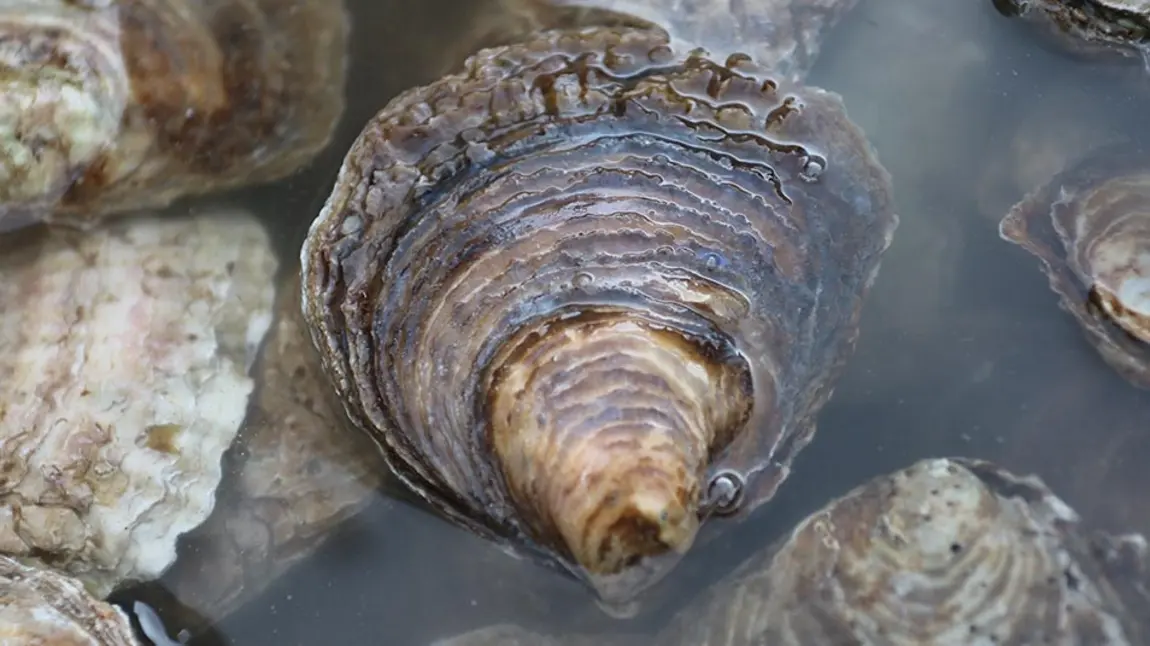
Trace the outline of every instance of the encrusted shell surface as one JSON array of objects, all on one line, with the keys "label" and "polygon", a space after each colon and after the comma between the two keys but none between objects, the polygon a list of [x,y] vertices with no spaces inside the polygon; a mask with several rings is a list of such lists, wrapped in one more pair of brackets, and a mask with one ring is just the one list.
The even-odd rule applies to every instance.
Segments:
[{"label": "encrusted shell surface", "polygon": [[459,41],[459,46],[450,49],[445,72],[463,59],[458,52],[468,54],[481,48],[508,44],[524,40],[545,29],[597,26],[644,28],[663,32],[680,48],[703,47],[713,60],[721,61],[733,54],[750,55],[755,63],[791,81],[800,81],[814,64],[826,33],[857,4],[856,0],[659,0],[496,0],[495,6],[479,15],[468,36]]},{"label": "encrusted shell surface", "polygon": [[1041,29],[1048,40],[1065,51],[1084,57],[1095,58],[1112,58],[1123,57],[1141,62],[1147,59],[1147,42],[1150,37],[1150,0],[990,0],[1003,15],[1017,16]]},{"label": "encrusted shell surface", "polygon": [[178,560],[160,581],[180,602],[211,621],[221,618],[258,593],[296,563],[316,550],[338,525],[363,508],[383,481],[387,468],[374,444],[363,434],[351,428],[315,361],[315,353],[300,320],[298,279],[292,279],[279,291],[276,318],[254,371],[256,392],[248,419],[225,460],[226,470],[211,518],[182,539]]},{"label": "encrusted shell surface", "polygon": [[348,25],[341,0],[0,0],[0,70],[5,80],[0,89],[0,228],[10,228],[43,218],[86,224],[110,213],[163,206],[180,197],[233,186],[271,181],[297,170],[326,145],[342,112]]},{"label": "encrusted shell surface", "polygon": [[1133,646],[1150,640],[1150,576],[1145,539],[1136,534],[1117,536],[1103,535],[1080,523],[1077,514],[1035,477],[1020,477],[987,462],[958,458],[925,460],[861,486],[804,520],[784,541],[757,554],[681,612],[653,641],[605,637],[552,638],[504,624],[438,642],[436,646],[620,644],[656,643],[667,646],[791,646],[869,644],[892,646],[1020,646],[1036,644]]},{"label": "encrusted shell surface", "polygon": [[270,323],[276,262],[263,227],[245,212],[222,210],[190,218],[142,217],[122,220],[88,232],[34,229],[5,237],[0,255],[0,367],[5,387],[0,406],[0,553],[34,558],[75,575],[100,597],[123,581],[157,578],[174,559],[177,537],[207,519],[221,475],[221,457],[240,428],[253,386],[247,370]]},{"label": "encrusted shell surface", "polygon": [[365,129],[347,155],[332,195],[312,227],[301,253],[305,315],[323,364],[354,422],[378,440],[392,469],[417,493],[457,523],[583,577],[607,600],[626,600],[656,580],[689,548],[713,501],[747,513],[769,499],[814,431],[814,417],[829,397],[855,342],[861,306],[896,226],[889,175],[835,93],[788,84],[737,56],[722,64],[678,50],[650,31],[603,28],[545,34],[524,43],[481,51],[459,73],[396,97]]},{"label": "encrusted shell surface", "polygon": [[48,645],[59,646],[139,646],[127,616],[118,608],[92,597],[80,582],[49,569],[25,565],[7,556],[0,555],[0,645],[9,646]]},{"label": "encrusted shell surface", "polygon": [[1134,146],[1119,145],[1102,148],[1071,165],[1013,207],[1000,224],[1001,237],[1022,247],[1039,259],[1053,289],[1059,295],[1061,306],[1077,319],[1089,340],[1107,362],[1133,384],[1150,389],[1150,157]]}]

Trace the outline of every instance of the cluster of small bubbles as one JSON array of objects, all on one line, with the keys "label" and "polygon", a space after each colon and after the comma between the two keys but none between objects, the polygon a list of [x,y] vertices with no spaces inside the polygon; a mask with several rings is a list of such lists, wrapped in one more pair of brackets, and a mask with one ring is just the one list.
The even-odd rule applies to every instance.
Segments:
[{"label": "cluster of small bubbles", "polygon": [[807,155],[802,159],[802,169],[799,176],[802,180],[810,182],[817,181],[825,170],[826,166],[826,161],[819,157]]}]

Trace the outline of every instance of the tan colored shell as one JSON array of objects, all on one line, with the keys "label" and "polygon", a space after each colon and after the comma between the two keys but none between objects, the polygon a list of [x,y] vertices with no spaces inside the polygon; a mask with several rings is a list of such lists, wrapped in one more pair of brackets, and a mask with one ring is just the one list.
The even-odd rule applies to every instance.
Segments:
[{"label": "tan colored shell", "polygon": [[253,409],[224,463],[228,466],[211,518],[181,541],[180,557],[160,581],[180,602],[210,620],[218,620],[258,593],[282,573],[318,548],[336,526],[364,507],[383,480],[387,468],[376,446],[363,434],[351,428],[315,361],[315,352],[300,323],[298,279],[290,280],[280,292],[275,320],[254,373],[257,383]]},{"label": "tan colored shell", "polygon": [[139,646],[127,616],[118,608],[92,597],[78,581],[44,568],[27,566],[9,557],[0,555],[0,646]]},{"label": "tan colored shell", "polygon": [[[763,550],[685,609],[653,640],[633,642],[674,646],[790,646],[876,644],[887,646],[1020,646],[1038,644],[1057,646],[1137,646],[1150,639],[1150,602],[1146,542],[1139,534],[1117,537],[1095,534],[1079,523],[1078,516],[1037,478],[1016,476],[990,463],[965,459],[931,459],[874,480],[842,496],[802,522],[781,544]],[[618,644],[631,643],[626,637],[591,642],[589,638],[554,639],[505,625],[438,642],[437,646]]]},{"label": "tan colored shell", "polygon": [[221,475],[221,457],[241,426],[253,385],[247,372],[270,321],[276,263],[263,228],[245,212],[222,210],[188,219],[131,218],[88,232],[30,230],[4,238],[0,258],[0,363],[4,392],[0,407],[0,553],[33,557],[77,576],[101,597],[122,581],[157,578],[174,559],[177,537],[207,519]]},{"label": "tan colored shell", "polygon": [[758,64],[791,81],[802,80],[816,60],[826,33],[857,4],[856,0],[656,0],[494,0],[494,6],[481,12],[468,34],[448,49],[442,71],[451,71],[467,56],[481,48],[508,44],[526,39],[543,30],[599,26],[644,28],[664,32],[675,46],[704,48],[717,62],[735,54],[749,55]]},{"label": "tan colored shell", "polygon": [[44,218],[85,223],[114,212],[163,206],[182,196],[281,178],[302,166],[326,145],[343,110],[344,71],[348,25],[340,0],[0,0],[0,72],[5,80],[0,89],[0,229]]}]

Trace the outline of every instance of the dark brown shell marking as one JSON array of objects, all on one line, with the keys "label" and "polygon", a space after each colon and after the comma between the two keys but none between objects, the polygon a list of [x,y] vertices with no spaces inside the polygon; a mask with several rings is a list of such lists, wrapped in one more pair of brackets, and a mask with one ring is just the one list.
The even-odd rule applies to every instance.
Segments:
[{"label": "dark brown shell marking", "polygon": [[[520,45],[479,52],[460,73],[399,96],[369,124],[346,157],[334,193],[313,225],[302,252],[305,315],[327,371],[355,422],[377,439],[391,467],[418,493],[461,525],[581,574],[605,597],[626,599],[661,576],[692,542],[705,481],[727,469],[747,481],[745,513],[769,499],[814,431],[814,416],[826,401],[856,338],[860,308],[896,225],[889,178],[860,130],[849,121],[837,94],[782,84],[736,55],[723,64],[673,50],[661,35],[640,31],[599,29],[564,34],[552,31]],[[534,410],[509,428],[493,410]],[[586,481],[584,467],[602,476]]]},{"label": "dark brown shell marking", "polygon": [[1071,313],[1082,327],[1089,341],[1112,367],[1137,386],[1150,389],[1150,295],[1143,293],[1143,286],[1150,285],[1150,156],[1130,146],[1119,145],[1102,148],[1069,167],[1015,205],[999,226],[1002,237],[1038,257],[1054,291],[1059,295],[1061,307]]}]

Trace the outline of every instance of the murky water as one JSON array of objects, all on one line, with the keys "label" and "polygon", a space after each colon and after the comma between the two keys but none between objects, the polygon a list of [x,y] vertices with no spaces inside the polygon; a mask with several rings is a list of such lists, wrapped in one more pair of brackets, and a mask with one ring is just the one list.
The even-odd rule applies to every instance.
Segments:
[{"label": "murky water", "polygon": [[[842,94],[853,120],[864,128],[894,179],[900,225],[866,308],[858,351],[823,414],[815,440],[801,455],[779,496],[746,524],[699,548],[647,599],[639,616],[623,625],[602,615],[580,586],[522,563],[414,508],[381,499],[333,538],[319,553],[271,584],[263,594],[220,622],[194,644],[424,644],[436,638],[494,622],[513,621],[561,632],[564,628],[646,630],[658,624],[698,590],[832,497],[874,475],[891,471],[926,456],[959,455],[992,458],[1013,469],[1038,472],[1073,505],[1118,529],[1150,530],[1150,508],[1137,514],[1119,504],[1145,483],[1129,465],[1150,458],[1150,439],[1096,459],[1079,458],[1150,416],[1150,397],[1126,384],[1104,365],[1057,302],[1035,260],[998,237],[997,222],[1059,154],[1104,136],[1142,138],[1150,77],[1102,63],[1079,62],[1041,45],[1016,23],[997,14],[989,0],[861,0],[859,7],[832,33],[809,82]],[[334,143],[308,171],[280,185],[248,192],[240,197],[271,217],[278,242],[290,258],[326,196],[341,158],[364,122],[400,90],[432,79],[429,63],[484,5],[470,0],[355,0],[351,102]],[[1117,504],[1102,504],[1084,480],[1096,482]],[[1092,477],[1091,471],[1131,474],[1131,479]]]}]

